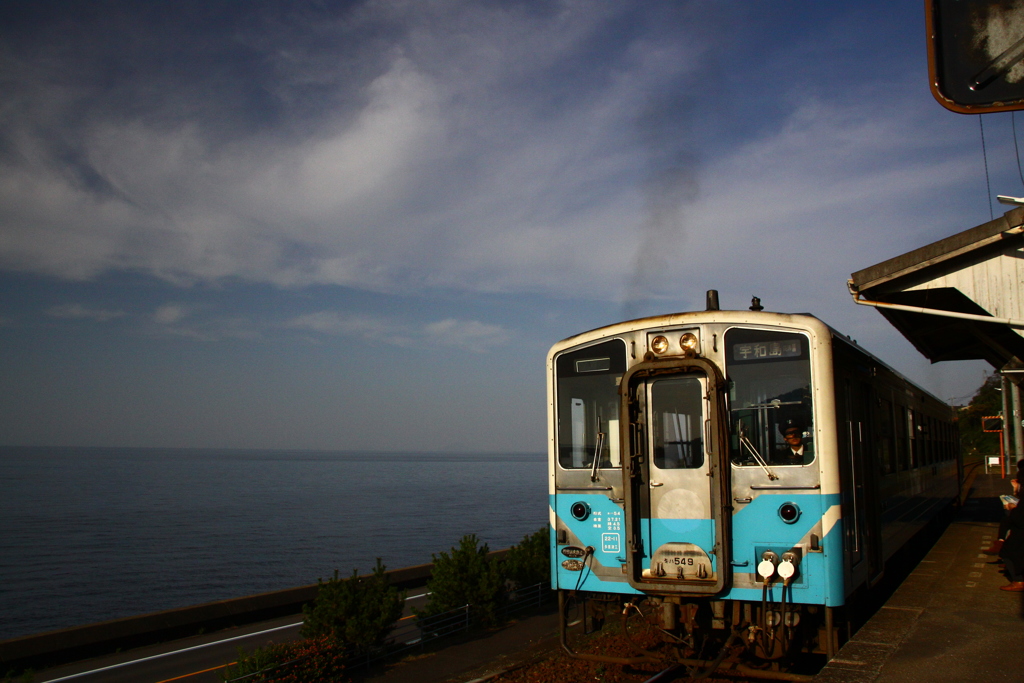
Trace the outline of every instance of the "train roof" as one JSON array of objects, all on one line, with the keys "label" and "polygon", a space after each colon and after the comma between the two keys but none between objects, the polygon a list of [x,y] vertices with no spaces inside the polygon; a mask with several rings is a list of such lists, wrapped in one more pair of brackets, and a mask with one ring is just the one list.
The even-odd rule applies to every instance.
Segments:
[{"label": "train roof", "polygon": [[821,336],[828,336],[854,348],[916,390],[943,404],[947,403],[920,386],[859,345],[856,341],[809,313],[789,313],[743,310],[701,310],[695,311],[670,313],[639,318],[615,323],[586,331],[561,340],[552,346],[548,354],[549,359],[567,348],[613,336],[650,328],[671,327],[690,324],[719,323],[742,325],[792,326],[811,330]]},{"label": "train roof", "polygon": [[670,313],[639,318],[615,323],[586,331],[561,340],[552,347],[551,353],[556,353],[562,349],[606,337],[644,329],[692,324],[715,323],[763,325],[793,325],[801,327],[818,327],[818,332],[835,334],[845,337],[819,319],[808,313],[793,314],[763,311],[737,310],[702,310],[696,311]]}]

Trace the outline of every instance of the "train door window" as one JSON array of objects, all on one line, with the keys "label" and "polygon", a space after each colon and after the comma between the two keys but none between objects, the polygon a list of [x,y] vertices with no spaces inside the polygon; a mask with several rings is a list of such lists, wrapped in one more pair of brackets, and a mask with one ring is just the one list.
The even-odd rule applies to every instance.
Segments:
[{"label": "train door window", "polygon": [[934,424],[936,431],[936,460],[941,463],[947,459],[947,425],[939,419],[935,419]]},{"label": "train door window", "polygon": [[931,462],[931,441],[930,418],[919,412],[918,417],[920,421],[918,430],[920,439],[920,459],[919,466],[929,465]]},{"label": "train door window", "polygon": [[613,340],[561,355],[556,360],[556,387],[558,458],[561,467],[567,469],[592,468],[596,454],[601,468],[615,468],[621,465],[619,442],[619,403],[618,386],[626,368],[625,343],[620,340]]},{"label": "train door window", "polygon": [[[759,466],[758,459],[776,465],[806,465],[813,460],[814,452],[809,341],[803,334],[752,329],[734,328],[727,331],[725,336],[726,366],[730,390],[730,445],[732,462],[741,466]],[[790,432],[788,442],[783,433]]]},{"label": "train door window", "polygon": [[880,474],[892,474],[895,470],[893,443],[893,415],[891,402],[885,399],[879,399],[879,436],[877,444]]},{"label": "train door window", "polygon": [[933,428],[934,422],[932,417],[928,416],[923,416],[923,423],[924,451],[923,464],[929,465],[935,462],[935,432]]},{"label": "train door window", "polygon": [[907,409],[907,420],[909,440],[909,468],[913,469],[919,466],[920,462],[919,445],[919,441],[917,432],[918,418],[915,410]]},{"label": "train door window", "polygon": [[907,471],[909,464],[907,424],[908,426],[907,409],[903,406],[897,406],[895,425],[895,433],[896,455],[898,466],[900,471]]},{"label": "train door window", "polygon": [[952,445],[952,438],[951,440],[952,429],[949,423],[941,422],[943,433],[943,460],[947,461],[951,459],[953,450]]},{"label": "train door window", "polygon": [[940,418],[936,418],[936,426],[939,440],[937,444],[938,448],[938,460],[941,462],[947,460],[948,438],[947,426]]},{"label": "train door window", "polygon": [[906,451],[908,460],[907,467],[912,470],[918,465],[918,433],[916,433],[916,426],[914,423],[913,412],[909,407],[906,411],[906,433],[907,447]]},{"label": "train door window", "polygon": [[651,391],[651,412],[654,464],[658,469],[701,468],[704,463],[703,428],[702,408],[703,394],[699,379],[691,377],[658,381],[653,384]]}]

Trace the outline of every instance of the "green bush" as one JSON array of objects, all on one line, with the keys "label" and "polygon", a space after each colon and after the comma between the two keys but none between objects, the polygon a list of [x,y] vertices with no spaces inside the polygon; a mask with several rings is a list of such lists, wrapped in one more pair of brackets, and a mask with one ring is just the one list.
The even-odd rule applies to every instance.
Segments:
[{"label": "green bush", "polygon": [[443,552],[433,556],[434,566],[431,578],[426,587],[430,594],[426,606],[421,610],[414,611],[421,624],[427,618],[471,604],[471,623],[475,626],[493,626],[501,623],[501,611],[506,599],[504,563],[489,562],[486,557],[489,551],[487,544],[481,545],[476,535],[463,536],[458,547],[451,549],[451,554]]},{"label": "green bush", "polygon": [[352,577],[346,580],[339,579],[337,570],[329,581],[318,580],[319,588],[314,604],[303,607],[304,620],[301,635],[307,638],[327,637],[337,643],[351,655],[363,654],[383,645],[404,610],[405,593],[390,585],[384,566],[379,557],[371,576],[359,577],[354,570]]},{"label": "green bush", "polygon": [[220,675],[223,681],[230,681],[244,677],[248,680],[258,681],[263,679],[264,675],[276,669],[283,663],[290,660],[290,649],[291,643],[271,644],[249,652],[242,648],[238,649],[236,663],[220,671]]},{"label": "green bush", "polygon": [[339,683],[344,680],[345,656],[343,647],[331,638],[323,636],[318,638],[269,645],[249,653],[240,648],[237,663],[221,671],[222,680],[249,683],[273,682],[278,683]]},{"label": "green bush", "polygon": [[12,670],[7,673],[0,681],[0,683],[32,683],[35,679],[34,672],[32,669],[28,669],[21,672],[19,677],[16,671]]},{"label": "green bush", "polygon": [[532,534],[525,536],[519,544],[510,548],[503,562],[505,575],[514,587],[527,587],[543,582],[550,582],[550,561],[549,528],[545,527]]}]

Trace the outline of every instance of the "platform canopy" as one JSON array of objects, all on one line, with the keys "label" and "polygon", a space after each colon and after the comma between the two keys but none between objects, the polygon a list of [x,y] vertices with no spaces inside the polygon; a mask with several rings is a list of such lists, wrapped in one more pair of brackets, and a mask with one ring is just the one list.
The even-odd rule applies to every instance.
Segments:
[{"label": "platform canopy", "polygon": [[1024,367],[1024,207],[1013,209],[996,219],[854,273],[849,282],[851,292],[859,303],[875,306],[921,353],[932,361],[983,359],[1000,370]]}]

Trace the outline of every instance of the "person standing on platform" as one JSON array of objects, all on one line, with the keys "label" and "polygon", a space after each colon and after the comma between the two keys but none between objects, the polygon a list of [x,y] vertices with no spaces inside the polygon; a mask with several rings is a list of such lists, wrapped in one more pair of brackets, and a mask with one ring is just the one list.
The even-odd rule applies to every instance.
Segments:
[{"label": "person standing on platform", "polygon": [[[1005,541],[1009,527],[1009,520],[1006,516],[1000,521],[997,538],[990,547],[983,551],[985,554],[994,555],[998,555]],[[1024,460],[1016,462],[1017,472],[1014,478],[1011,482],[1014,497],[1020,498],[1022,488],[1024,488]],[[1004,507],[1008,513],[1013,509],[1004,504]]]},{"label": "person standing on platform", "polygon": [[1010,512],[1005,521],[1007,530],[1006,537],[999,551],[999,556],[1004,560],[1006,575],[1011,583],[1000,587],[1001,590],[1013,592],[1024,592],[1024,506],[1008,501],[1003,506]]}]

